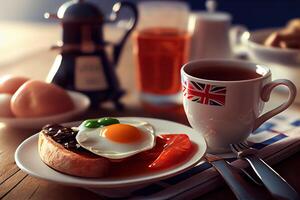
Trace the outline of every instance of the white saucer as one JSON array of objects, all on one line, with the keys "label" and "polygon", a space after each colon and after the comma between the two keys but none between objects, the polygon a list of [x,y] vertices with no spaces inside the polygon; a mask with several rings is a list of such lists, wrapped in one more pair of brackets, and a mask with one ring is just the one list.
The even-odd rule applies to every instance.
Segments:
[{"label": "white saucer", "polygon": [[90,101],[88,97],[85,95],[81,93],[72,91],[68,91],[68,93],[72,99],[74,103],[75,108],[73,110],[61,114],[44,117],[34,118],[0,118],[0,122],[4,123],[7,126],[15,128],[26,129],[40,129],[45,125],[51,123],[60,123],[69,121],[83,113],[88,109],[90,105]]},{"label": "white saucer", "polygon": [[[206,152],[206,144],[202,134],[198,133],[189,127],[181,124],[169,121],[150,118],[135,118],[129,117],[127,118],[118,118],[125,120],[134,120],[145,121],[154,126],[157,135],[162,134],[169,134],[167,133],[176,134],[183,133],[187,134],[191,140],[198,148],[193,156],[185,162],[178,166],[161,171],[157,171],[146,175],[140,175],[122,178],[101,178],[97,179],[89,178],[81,178],[64,174],[54,170],[43,163],[38,154],[38,133],[25,140],[17,149],[15,153],[15,159],[16,163],[21,170],[35,177],[50,181],[68,185],[77,186],[88,188],[116,188],[125,187],[152,182],[176,175],[193,167],[199,162]],[[72,126],[75,124],[66,124]]]}]

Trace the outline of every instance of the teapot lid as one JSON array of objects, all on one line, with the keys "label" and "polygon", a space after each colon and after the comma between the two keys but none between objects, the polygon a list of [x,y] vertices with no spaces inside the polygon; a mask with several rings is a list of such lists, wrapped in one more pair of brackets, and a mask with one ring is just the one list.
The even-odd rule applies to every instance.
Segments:
[{"label": "teapot lid", "polygon": [[99,23],[103,22],[103,15],[101,11],[94,5],[90,3],[86,2],[82,0],[73,0],[67,2],[60,6],[60,7],[57,13],[57,17],[63,21],[61,22],[90,22]]}]

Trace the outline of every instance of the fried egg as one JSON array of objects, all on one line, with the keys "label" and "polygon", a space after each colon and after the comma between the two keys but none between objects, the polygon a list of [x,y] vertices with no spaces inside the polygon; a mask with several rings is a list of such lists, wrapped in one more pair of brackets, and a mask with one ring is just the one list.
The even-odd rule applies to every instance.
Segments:
[{"label": "fried egg", "polygon": [[97,155],[111,159],[121,159],[129,157],[138,153],[144,151],[151,149],[155,146],[155,132],[153,127],[149,123],[145,122],[130,120],[120,120],[120,123],[97,128],[88,128],[82,123],[79,127],[79,131],[76,137],[76,139],[79,145],[89,151]]}]

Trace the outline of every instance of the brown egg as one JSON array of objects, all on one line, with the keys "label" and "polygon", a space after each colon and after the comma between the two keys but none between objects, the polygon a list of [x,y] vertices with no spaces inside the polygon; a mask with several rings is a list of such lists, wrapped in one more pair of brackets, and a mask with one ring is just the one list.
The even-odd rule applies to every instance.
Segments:
[{"label": "brown egg", "polygon": [[7,94],[4,93],[0,94],[0,117],[9,118],[15,117],[14,116],[12,112],[10,107],[10,103],[12,96],[11,94]]},{"label": "brown egg", "polygon": [[73,101],[65,90],[53,84],[46,83],[41,81],[33,80],[27,82],[20,87],[12,97],[11,102],[11,109],[13,113],[16,117],[41,117],[54,115],[66,112],[72,110],[74,107]]},{"label": "brown egg", "polygon": [[6,93],[11,94],[13,95],[21,85],[25,83],[25,82],[29,80],[28,78],[16,76],[8,75],[6,75],[0,79],[0,93]]}]

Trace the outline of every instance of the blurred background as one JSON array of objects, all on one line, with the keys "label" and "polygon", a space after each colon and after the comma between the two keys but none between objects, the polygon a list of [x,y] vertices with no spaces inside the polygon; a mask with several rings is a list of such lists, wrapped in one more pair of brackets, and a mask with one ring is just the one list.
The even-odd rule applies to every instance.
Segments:
[{"label": "blurred background", "polygon": [[[69,0],[8,0],[0,6],[0,65],[1,69],[8,68],[11,66],[18,66],[13,73],[19,74],[18,69],[25,65],[29,65],[35,70],[39,70],[44,73],[49,71],[44,69],[50,68],[55,58],[60,52],[58,49],[50,51],[51,46],[56,45],[62,38],[62,29],[60,21],[53,19],[46,19],[43,17],[45,12],[56,14],[60,6]],[[230,27],[243,27],[240,33],[243,33],[245,29],[253,30],[260,29],[266,29],[276,27],[283,29],[291,19],[300,18],[300,0],[216,0],[217,4],[217,11],[222,11],[228,13],[232,16],[232,24],[242,26],[232,26],[228,19],[228,30],[226,29],[227,25],[221,26],[221,29],[208,27],[208,25],[199,26],[199,32],[192,33],[193,35],[205,38],[198,43],[193,42],[194,46],[200,47],[196,50],[204,49],[201,55],[205,56],[203,52],[207,53],[209,48],[218,50],[223,49],[216,38],[234,39],[231,46],[238,50],[238,56],[245,58],[252,53],[241,40],[239,32],[231,38],[229,37]],[[272,70],[274,78],[287,78],[293,80],[300,88],[299,72],[299,59],[296,55],[297,66],[287,66],[287,64],[279,61],[291,61],[290,57],[281,60],[279,56],[269,56],[268,52],[265,54],[258,54],[268,57],[272,57]],[[128,69],[132,73],[136,72],[133,51],[133,37],[129,37],[120,58],[117,69],[130,67]],[[104,37],[105,41],[116,44],[120,41],[126,28],[125,27],[126,23],[119,23],[118,26],[106,23],[103,27]],[[121,0],[85,0],[97,6],[107,19],[112,11],[112,7],[116,2]],[[192,11],[205,11],[206,0],[189,0],[181,2],[187,3]],[[133,15],[125,8],[120,14],[121,22]],[[174,20],[171,13],[164,10],[162,14],[168,13],[162,17],[168,19],[173,19],[176,25],[180,24],[178,20]],[[149,15],[152,21],[159,22],[158,26],[163,26],[169,23],[163,23],[159,20],[153,19],[153,15]],[[213,38],[208,45],[202,41],[208,41],[205,36],[206,35]],[[149,0],[125,0],[135,3]],[[173,12],[182,19],[182,15],[179,15],[179,9]],[[134,83],[125,86],[129,88],[134,87]],[[188,16],[192,16],[184,4],[187,10]],[[183,20],[185,24],[193,25],[193,23],[187,23]],[[219,40],[227,44],[227,40]],[[153,12],[158,12],[156,6]],[[193,48],[190,52],[197,52]],[[297,22],[300,28],[300,19]],[[213,43],[217,44],[218,48],[215,47]],[[186,20],[188,22],[193,22],[193,20]],[[40,77],[46,77],[45,73]],[[132,79],[129,75],[126,79]],[[129,81],[120,84],[124,85]],[[187,19],[192,19],[191,17],[187,17]],[[230,50],[225,51],[231,53]]]},{"label": "blurred background", "polygon": [[[265,27],[275,27],[284,25],[290,18],[300,17],[299,9],[300,7],[300,0],[218,0],[218,9],[224,11],[230,12],[233,16],[233,23],[246,25],[250,29],[255,29]],[[11,0],[3,2],[0,8],[0,20],[14,20],[23,21],[46,22],[43,18],[43,12],[56,12],[58,8],[66,0],[28,0],[24,1],[16,0]],[[104,13],[108,14],[112,5],[117,1],[115,0],[90,0],[90,2],[94,2],[102,9]],[[186,1],[190,4],[192,10],[200,10],[204,9],[205,0],[190,0]],[[131,0],[131,2],[137,2],[140,0]]]}]

